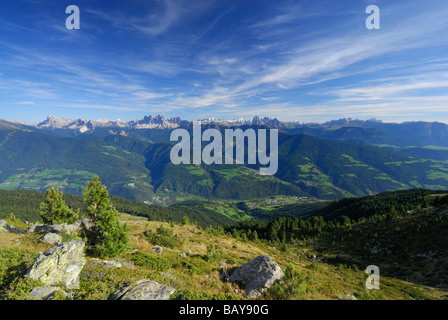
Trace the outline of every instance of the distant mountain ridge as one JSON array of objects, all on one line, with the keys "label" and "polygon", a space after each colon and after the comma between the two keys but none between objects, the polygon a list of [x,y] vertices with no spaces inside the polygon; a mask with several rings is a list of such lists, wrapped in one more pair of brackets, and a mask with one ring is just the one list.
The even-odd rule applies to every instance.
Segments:
[{"label": "distant mountain ridge", "polygon": [[[348,118],[330,121],[323,123],[306,123],[298,121],[285,122],[274,118],[255,116],[252,120],[238,119],[221,119],[211,118],[198,120],[205,125],[218,126],[264,126],[281,130],[294,134],[304,134],[323,139],[343,141],[360,144],[369,144],[384,147],[401,148],[405,147],[436,146],[448,147],[448,125],[440,122],[433,122],[417,121],[398,123],[387,123],[377,119],[359,120]],[[96,120],[78,119],[67,119],[49,115],[46,120],[31,126],[39,129],[65,131],[75,135],[94,132],[100,130],[109,129],[108,133],[127,135],[129,130],[153,129],[166,130],[191,125],[192,121],[182,119],[178,117],[167,118],[161,115],[148,115],[142,119],[129,121],[101,119]],[[16,119],[15,124],[24,124]],[[436,156],[443,159],[444,154]]]},{"label": "distant mountain ridge", "polygon": [[[128,121],[103,119],[89,120],[83,118],[75,119],[60,118],[56,116],[49,115],[47,119],[33,126],[43,129],[62,129],[77,130],[82,133],[101,127],[118,127],[136,129],[171,129],[191,123],[191,121],[181,119],[180,117],[174,117],[170,118],[160,115],[155,116],[151,115],[146,116],[142,119]],[[261,117],[256,116],[251,120],[237,119],[239,120],[219,119],[212,118],[210,119],[202,119],[198,120],[205,124],[213,124],[234,126],[235,125],[262,125],[281,128],[299,124],[295,122],[288,123],[280,121],[276,118],[273,119],[268,117],[261,118]],[[26,124],[18,120],[16,120],[15,123]]]},{"label": "distant mountain ridge", "polygon": [[49,115],[47,119],[34,126],[38,128],[57,129],[64,129],[77,130],[82,133],[100,127],[130,127],[138,129],[167,128],[175,128],[183,124],[189,123],[187,121],[183,120],[178,117],[174,117],[170,119],[160,115],[154,116],[145,116],[142,120],[123,121],[119,119],[117,120],[102,119],[94,120],[88,120],[83,118],[77,119],[67,119]]}]

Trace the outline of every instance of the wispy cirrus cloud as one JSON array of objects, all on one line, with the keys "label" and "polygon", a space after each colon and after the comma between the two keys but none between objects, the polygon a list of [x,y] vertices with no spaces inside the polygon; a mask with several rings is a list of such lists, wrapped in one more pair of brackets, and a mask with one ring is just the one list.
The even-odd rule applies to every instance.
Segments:
[{"label": "wispy cirrus cloud", "polygon": [[[393,65],[395,71],[403,73],[404,68],[399,68],[400,63],[380,58],[389,55],[396,55],[401,52],[408,52],[440,44],[440,38],[426,36],[431,33],[441,35],[448,27],[440,21],[447,19],[447,11],[442,11],[435,14],[433,12],[421,14],[397,23],[386,30],[376,34],[354,31],[343,36],[335,38],[331,36],[301,44],[289,50],[287,54],[278,61],[265,62],[263,57],[259,57],[254,53],[252,57],[249,52],[235,60],[230,69],[226,61],[231,57],[223,55],[218,59],[209,59],[209,64],[218,70],[221,75],[227,77],[204,89],[200,95],[182,97],[182,105],[194,107],[203,107],[221,105],[243,105],[249,111],[239,112],[240,115],[263,110],[263,105],[254,106],[251,110],[247,105],[247,96],[258,96],[262,100],[263,95],[268,94],[282,96],[288,95],[290,91],[300,88],[312,87],[311,85],[350,77],[355,75],[374,74],[380,71],[390,71]],[[327,92],[321,95],[328,102],[313,106],[315,115],[326,114],[330,109],[335,113],[338,109],[343,113],[349,111],[370,109],[377,110],[375,106],[369,103],[368,99],[389,100],[392,106],[399,107],[402,112],[404,105],[393,99],[411,100],[412,92],[424,89],[428,90],[445,88],[447,81],[437,78],[432,81],[428,80],[411,83],[402,83],[384,84],[371,87],[365,85],[358,88],[347,88],[332,92],[338,95],[338,100],[327,99]],[[356,105],[352,108],[344,108],[339,104],[357,100],[367,104],[364,109]],[[443,96],[434,96],[432,101],[441,103],[433,109],[440,111],[446,104]],[[382,61],[377,65],[361,68],[356,66],[368,60]],[[244,74],[237,68],[246,64],[252,65],[251,72]],[[422,108],[423,98],[419,103],[416,102],[414,109]],[[420,68],[432,67],[421,63]],[[273,20],[265,25],[275,25]],[[413,25],[418,25],[418,28],[409,28]],[[315,109],[326,110],[321,112]]]},{"label": "wispy cirrus cloud", "polygon": [[[40,23],[35,19],[14,32],[23,37],[19,41],[5,33],[0,36],[0,92],[11,97],[8,101],[36,101],[36,106],[46,103],[80,109],[85,102],[86,109],[127,112],[172,111],[181,116],[185,114],[193,118],[213,113],[239,117],[267,115],[289,120],[303,118],[316,120],[320,117],[361,116],[376,112],[395,117],[407,108],[414,115],[426,106],[438,114],[446,104],[444,91],[447,80],[443,73],[448,64],[442,52],[447,49],[448,11],[439,0],[428,6],[415,1],[401,1],[380,5],[382,29],[371,31],[365,29],[365,5],[358,2],[323,2],[261,1],[255,5],[248,2],[165,0],[145,1],[133,0],[126,6],[117,1],[110,1],[107,6],[95,0],[80,4],[82,13],[82,29],[75,33],[64,28],[63,17],[50,15]],[[13,21],[0,14],[0,29],[13,29],[15,22],[1,25],[2,20]]]}]

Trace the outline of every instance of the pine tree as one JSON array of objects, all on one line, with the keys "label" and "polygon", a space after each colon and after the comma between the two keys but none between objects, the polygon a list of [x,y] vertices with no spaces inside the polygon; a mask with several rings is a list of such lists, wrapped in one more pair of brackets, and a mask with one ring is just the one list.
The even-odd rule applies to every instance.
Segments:
[{"label": "pine tree", "polygon": [[106,186],[101,184],[97,175],[92,182],[87,182],[87,187],[84,192],[84,201],[88,204],[87,212],[92,222],[93,226],[86,230],[87,238],[87,247],[93,254],[103,258],[107,257],[112,258],[123,252],[127,247],[129,239],[129,229],[127,225],[120,222],[118,216],[118,212],[114,206],[110,201]]},{"label": "pine tree", "polygon": [[184,216],[181,221],[181,225],[189,225],[190,223],[190,222],[187,216]]},{"label": "pine tree", "polygon": [[52,187],[46,191],[46,197],[45,201],[40,204],[39,209],[43,220],[45,224],[51,224],[66,223],[70,224],[75,222],[78,219],[79,215],[78,216],[79,210],[75,212],[66,205],[63,199],[63,193],[58,190]]},{"label": "pine tree", "polygon": [[257,243],[259,241],[258,234],[256,230],[254,230],[252,234],[253,240],[253,241]]}]

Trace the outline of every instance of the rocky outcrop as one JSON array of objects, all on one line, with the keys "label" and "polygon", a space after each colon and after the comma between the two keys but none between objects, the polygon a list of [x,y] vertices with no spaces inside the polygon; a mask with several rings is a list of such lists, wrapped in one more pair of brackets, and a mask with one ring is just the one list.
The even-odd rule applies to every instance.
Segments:
[{"label": "rocky outcrop", "polygon": [[229,280],[237,283],[246,289],[246,297],[251,299],[257,297],[271,286],[273,285],[276,280],[283,278],[284,274],[279,266],[270,256],[262,255],[243,265],[234,271]]},{"label": "rocky outcrop", "polygon": [[135,284],[131,286],[126,287],[116,292],[109,297],[109,300],[169,300],[170,296],[177,290],[173,288],[150,280],[140,280]]},{"label": "rocky outcrop", "polygon": [[85,246],[85,242],[74,240],[72,240],[52,248],[43,253],[39,253],[34,262],[33,266],[27,271],[26,276],[31,279],[40,280],[46,285],[49,285],[59,283],[63,283],[70,289],[75,289],[79,288],[79,275],[86,262],[83,250]]},{"label": "rocky outcrop", "polygon": [[0,232],[9,232],[19,234],[25,234],[25,231],[22,230],[13,226],[14,225],[10,225],[4,220],[0,220]]}]

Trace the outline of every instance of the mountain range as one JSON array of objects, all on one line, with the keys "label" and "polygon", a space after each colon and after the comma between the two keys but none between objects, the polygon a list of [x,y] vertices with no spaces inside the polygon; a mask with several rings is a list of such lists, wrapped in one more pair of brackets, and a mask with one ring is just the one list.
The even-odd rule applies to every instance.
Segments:
[{"label": "mountain range", "polygon": [[[387,142],[393,146],[414,146],[425,145],[448,146],[448,125],[440,122],[427,122],[421,121],[397,123],[386,123],[376,119],[364,120],[343,119],[326,122],[321,124],[317,123],[302,123],[298,121],[284,122],[274,118],[255,116],[252,120],[238,119],[234,120],[224,119],[198,119],[204,124],[223,126],[265,126],[281,129],[291,133],[299,133],[332,140],[341,140],[366,144],[378,144]],[[142,119],[129,121],[101,119],[96,120],[78,119],[67,119],[49,115],[45,121],[29,125],[41,129],[72,131],[73,134],[80,134],[102,128],[145,129],[171,129],[190,124],[192,122],[178,117],[167,118],[160,115],[155,116],[149,115]]]},{"label": "mountain range", "polygon": [[107,185],[110,193],[124,198],[152,203],[169,203],[190,199],[210,199],[243,200],[273,197],[282,195],[331,200],[349,196],[363,196],[391,190],[415,188],[448,189],[448,125],[436,122],[384,123],[376,119],[366,120],[341,119],[320,124],[315,123],[283,122],[277,119],[255,117],[251,120],[200,119],[204,128],[214,128],[221,130],[231,127],[250,128],[279,128],[278,171],[274,176],[261,176],[254,165],[173,165],[170,161],[170,151],[174,143],[170,141],[170,134],[173,129],[182,127],[191,132],[193,123],[178,117],[168,118],[159,115],[131,121],[111,120],[63,119],[49,115],[45,121],[32,125],[0,120],[0,189],[25,189],[43,191],[53,186],[67,193],[80,194],[85,186],[85,182],[98,175],[103,183]]}]

